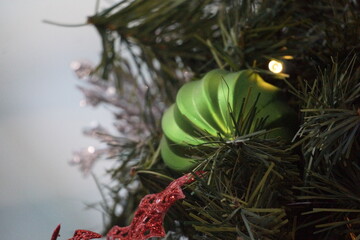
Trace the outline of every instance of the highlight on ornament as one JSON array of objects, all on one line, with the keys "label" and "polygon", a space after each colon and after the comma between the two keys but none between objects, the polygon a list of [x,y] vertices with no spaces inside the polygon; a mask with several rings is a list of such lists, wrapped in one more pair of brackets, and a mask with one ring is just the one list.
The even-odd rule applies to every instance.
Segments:
[{"label": "highlight on ornament", "polygon": [[281,73],[283,70],[283,63],[279,61],[275,60],[271,60],[268,65],[269,70],[274,73]]}]

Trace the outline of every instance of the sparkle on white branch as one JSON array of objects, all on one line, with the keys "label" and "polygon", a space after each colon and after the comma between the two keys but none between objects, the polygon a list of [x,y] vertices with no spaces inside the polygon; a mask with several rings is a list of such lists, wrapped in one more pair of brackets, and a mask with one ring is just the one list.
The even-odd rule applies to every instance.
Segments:
[{"label": "sparkle on white branch", "polygon": [[72,63],[71,61],[70,67],[75,71],[80,69],[81,65],[81,63],[77,61],[73,61]]},{"label": "sparkle on white branch", "polygon": [[85,107],[87,104],[86,100],[84,99],[80,101],[79,104],[80,107]]},{"label": "sparkle on white branch", "polygon": [[88,152],[92,154],[93,153],[95,152],[95,147],[91,146],[90,145],[87,149]]}]

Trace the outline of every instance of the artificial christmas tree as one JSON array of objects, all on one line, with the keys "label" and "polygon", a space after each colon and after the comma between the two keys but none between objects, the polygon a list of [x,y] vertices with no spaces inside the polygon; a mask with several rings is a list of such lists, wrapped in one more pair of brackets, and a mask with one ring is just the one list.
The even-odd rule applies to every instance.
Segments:
[{"label": "artificial christmas tree", "polygon": [[[87,132],[108,144],[106,148],[92,151],[92,155],[78,153],[75,161],[87,169],[95,159],[104,156],[114,159],[115,166],[107,171],[112,180],[111,184],[100,186],[105,201],[101,205],[107,217],[107,232],[113,225],[128,226],[141,199],[147,194],[163,191],[172,179],[179,178],[184,172],[205,171],[204,175],[188,186],[184,192],[187,197],[170,208],[165,218],[165,228],[168,233],[167,239],[263,239],[360,239],[360,99],[360,2],[351,0],[309,1],[277,0],[206,0],[202,1],[180,0],[125,0],[90,17],[87,23],[94,26],[101,36],[103,47],[102,60],[96,68],[78,67],[78,74],[86,72],[87,86],[81,88],[90,104],[104,103],[112,106],[119,135],[114,136],[100,126]],[[248,94],[255,86],[237,84],[237,73],[253,73],[262,85],[259,96]],[[266,85],[284,97],[263,102],[261,97],[266,98]],[[273,127],[285,129],[286,138],[283,133],[272,134]],[[191,164],[178,163],[176,158],[189,160]],[[188,132],[181,135],[176,127]],[[227,89],[220,94],[218,86]]]}]

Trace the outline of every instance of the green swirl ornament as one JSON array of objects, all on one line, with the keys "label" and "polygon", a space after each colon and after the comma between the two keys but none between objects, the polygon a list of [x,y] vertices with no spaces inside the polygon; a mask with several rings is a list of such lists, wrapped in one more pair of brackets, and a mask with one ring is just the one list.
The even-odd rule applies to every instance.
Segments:
[{"label": "green swirl ornament", "polygon": [[180,172],[185,172],[196,166],[196,162],[190,158],[191,154],[189,146],[195,146],[201,144],[207,143],[209,138],[215,139],[221,136],[222,139],[233,140],[236,136],[236,128],[234,118],[237,119],[240,113],[245,116],[249,113],[252,106],[256,103],[256,108],[255,121],[251,122],[250,132],[255,131],[255,123],[261,119],[265,120],[264,129],[274,129],[266,138],[280,137],[287,141],[294,135],[294,124],[296,120],[295,112],[285,103],[280,94],[280,89],[266,82],[257,74],[250,70],[245,70],[237,72],[229,72],[217,69],[209,72],[200,80],[192,81],[187,83],[181,87],[176,97],[176,102],[165,111],[162,120],[162,127],[164,134],[161,143],[161,156],[168,167]]}]

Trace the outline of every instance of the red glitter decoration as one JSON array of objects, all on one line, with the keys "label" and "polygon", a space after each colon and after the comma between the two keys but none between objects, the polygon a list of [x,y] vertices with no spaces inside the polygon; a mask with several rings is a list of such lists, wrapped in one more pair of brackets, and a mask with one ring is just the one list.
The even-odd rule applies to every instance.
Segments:
[{"label": "red glitter decoration", "polygon": [[[99,234],[91,231],[85,230],[76,230],[73,237],[67,240],[88,240],[96,238],[100,238],[103,236]],[[60,227],[60,223],[55,229],[52,235],[51,240],[55,240],[58,238],[61,226]]]},{"label": "red glitter decoration", "polygon": [[[114,226],[107,234],[107,240],[145,240],[152,237],[165,237],[165,231],[162,225],[163,225],[164,216],[168,210],[177,200],[185,198],[181,188],[184,184],[188,184],[196,180],[192,174],[187,174],[171,182],[165,190],[159,193],[146,195],[141,201],[132,221],[130,225],[125,227]],[[103,237],[100,234],[86,230],[76,230],[73,237],[67,240],[88,240]],[[50,240],[55,240],[58,238],[60,229],[60,223],[55,229]],[[200,171],[195,174],[201,178],[204,172]]]},{"label": "red glitter decoration", "polygon": [[101,238],[103,236],[99,234],[91,231],[85,230],[76,230],[73,237],[67,240],[88,240],[97,238]]},{"label": "red glitter decoration", "polygon": [[58,238],[61,226],[60,223],[55,229],[53,232],[51,239],[52,240],[56,240]]},{"label": "red glitter decoration", "polygon": [[[189,184],[195,180],[191,174],[187,174],[171,182],[165,190],[159,193],[146,195],[141,201],[132,221],[130,225],[125,227],[114,226],[107,234],[107,240],[145,240],[152,237],[165,237],[165,232],[163,225],[164,216],[168,210],[177,200],[185,198],[181,188],[185,184]],[[200,172],[196,175],[200,175],[204,172]]]}]

